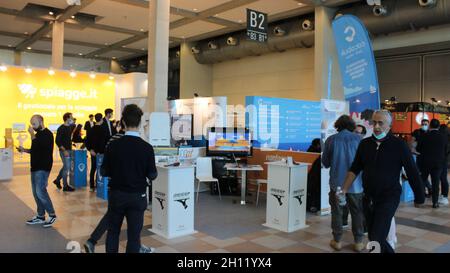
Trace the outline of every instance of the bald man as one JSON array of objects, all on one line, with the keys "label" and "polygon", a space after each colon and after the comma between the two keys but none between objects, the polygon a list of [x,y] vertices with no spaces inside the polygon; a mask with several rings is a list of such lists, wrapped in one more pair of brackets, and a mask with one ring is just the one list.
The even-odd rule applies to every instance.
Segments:
[{"label": "bald man", "polygon": [[374,112],[372,119],[373,123],[373,135],[362,140],[359,145],[353,162],[345,180],[343,188],[343,194],[347,193],[358,174],[362,171],[363,188],[364,194],[363,203],[363,207],[367,225],[369,241],[377,241],[380,245],[382,253],[392,253],[395,252],[387,240],[392,220],[400,201],[400,197],[402,190],[399,180],[402,168],[404,168],[409,179],[410,184],[415,196],[414,202],[418,206],[424,203],[425,197],[421,179],[417,168],[406,142],[392,135],[390,131],[392,124],[392,117],[389,111],[385,110],[379,110]]},{"label": "bald man", "polygon": [[[29,126],[28,131],[32,140],[31,149],[25,149],[21,147],[16,148],[20,152],[25,152],[30,154],[31,175],[32,192],[37,206],[37,215],[25,223],[31,225],[41,224],[45,228],[50,227],[55,223],[56,219],[55,211],[51,200],[47,192],[48,180],[49,175],[52,168],[53,160],[53,154],[54,138],[52,133],[44,125],[44,120],[42,116],[38,115],[34,115],[30,120],[31,126]],[[46,221],[46,212],[50,216]]]}]

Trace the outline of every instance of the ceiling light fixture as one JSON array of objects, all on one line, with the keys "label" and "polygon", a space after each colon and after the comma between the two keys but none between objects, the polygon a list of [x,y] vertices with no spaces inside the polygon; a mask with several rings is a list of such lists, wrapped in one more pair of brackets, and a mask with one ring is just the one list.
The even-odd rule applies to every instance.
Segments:
[{"label": "ceiling light fixture", "polygon": [[96,77],[96,75],[94,71],[91,71],[89,76],[90,76],[91,79],[95,79]]},{"label": "ceiling light fixture", "polygon": [[27,48],[27,50],[31,50],[32,49],[29,45]]},{"label": "ceiling light fixture", "polygon": [[76,72],[72,70],[70,73],[70,76],[73,78],[77,77],[76,76]]},{"label": "ceiling light fixture", "polygon": [[84,54],[82,53],[78,53],[79,56],[82,56]]},{"label": "ceiling light fixture", "polygon": [[75,19],[75,16],[73,15],[70,17],[73,19]]},{"label": "ceiling light fixture", "polygon": [[53,16],[54,14],[51,10],[48,14]]},{"label": "ceiling light fixture", "polygon": [[52,76],[55,74],[55,71],[51,68],[49,68],[48,73],[51,77]]},{"label": "ceiling light fixture", "polygon": [[28,66],[25,70],[25,71],[27,74],[31,74],[32,73],[32,69],[29,67]]}]

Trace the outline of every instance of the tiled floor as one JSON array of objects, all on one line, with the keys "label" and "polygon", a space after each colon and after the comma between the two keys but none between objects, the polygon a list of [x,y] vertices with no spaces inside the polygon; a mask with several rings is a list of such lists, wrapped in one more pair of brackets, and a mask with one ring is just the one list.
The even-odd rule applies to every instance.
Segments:
[{"label": "tiled floor", "polygon": [[[307,219],[308,228],[290,233],[286,233],[271,229],[266,229],[222,240],[210,235],[201,232],[191,235],[171,240],[167,240],[146,230],[143,230],[142,243],[156,248],[158,253],[185,252],[203,252],[220,253],[235,252],[244,253],[248,252],[263,253],[277,252],[288,253],[326,253],[334,251],[328,245],[331,238],[330,216],[323,216],[309,215]],[[428,202],[427,207],[419,209],[410,204],[402,204],[397,212],[397,235],[398,239],[397,252],[450,252],[450,207],[442,207],[434,211]],[[66,238],[68,242],[74,240],[83,243],[96,226],[98,222],[106,211],[107,203],[86,189],[82,189],[72,193],[59,192],[50,182],[48,189],[58,215],[58,220],[53,227]],[[16,165],[15,170],[15,175],[13,180],[9,182],[0,182],[0,186],[11,191],[24,203],[33,210],[35,209],[35,202],[31,193],[29,174],[26,170],[28,165]],[[347,230],[343,237],[343,252],[351,252],[352,238],[351,230]],[[124,253],[126,245],[126,233],[122,232],[121,236],[120,251]],[[148,228],[151,224],[151,213],[146,211],[144,225]],[[104,237],[97,247],[97,252],[104,252]],[[50,181],[55,177],[60,165],[55,164]],[[17,215],[25,220],[32,215]],[[122,228],[126,230],[126,222]],[[64,248],[60,252],[67,252]]]}]

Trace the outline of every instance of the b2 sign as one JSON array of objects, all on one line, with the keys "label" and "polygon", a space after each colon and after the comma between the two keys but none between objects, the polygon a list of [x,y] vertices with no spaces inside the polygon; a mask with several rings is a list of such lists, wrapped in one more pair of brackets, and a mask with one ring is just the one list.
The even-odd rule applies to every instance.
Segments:
[{"label": "b2 sign", "polygon": [[366,29],[361,21],[357,17],[350,15],[345,15],[339,17],[333,21],[332,26],[334,36],[337,50],[343,85],[345,100],[349,101],[350,113],[360,113],[367,109],[375,110],[380,108],[379,90],[375,63],[371,43]]},{"label": "b2 sign", "polygon": [[263,43],[267,41],[268,37],[267,30],[268,32],[268,18],[267,14],[256,11],[255,10],[247,9],[247,37],[251,40]]}]

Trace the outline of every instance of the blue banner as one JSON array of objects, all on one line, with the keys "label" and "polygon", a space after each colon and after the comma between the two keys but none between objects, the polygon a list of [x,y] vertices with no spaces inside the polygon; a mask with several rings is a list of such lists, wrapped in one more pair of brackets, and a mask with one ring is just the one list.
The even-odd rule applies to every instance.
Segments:
[{"label": "blue banner", "polygon": [[321,122],[321,107],[320,102],[280,98],[276,98],[255,96],[246,96],[246,107],[248,111],[254,108],[254,114],[246,113],[246,127],[250,128],[254,140],[253,147],[283,150],[300,151],[306,151],[309,147],[313,139],[320,138]]},{"label": "blue banner", "polygon": [[375,110],[380,108],[379,88],[378,84],[375,61],[371,44],[366,28],[358,18],[352,15],[343,15],[333,21],[332,26],[334,36],[338,55],[338,59],[341,72],[345,99],[349,102],[350,113],[360,113],[367,109]]}]

